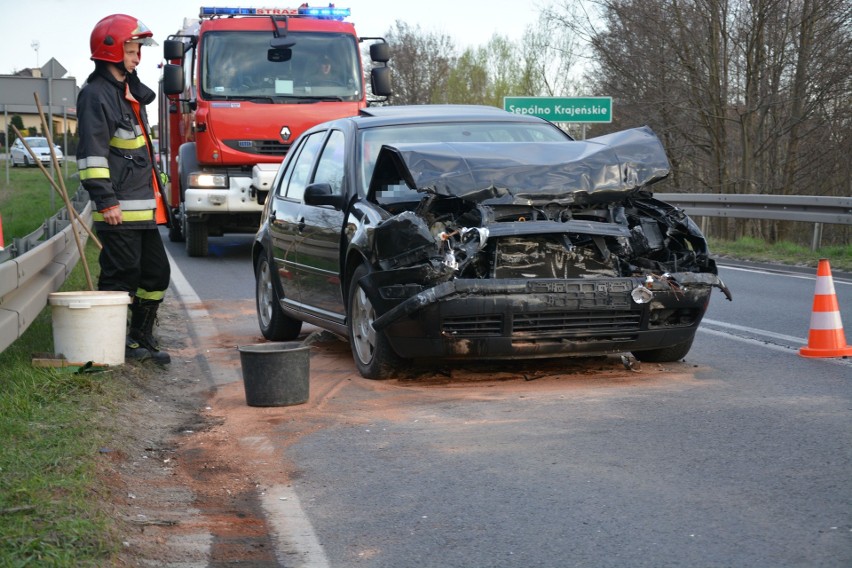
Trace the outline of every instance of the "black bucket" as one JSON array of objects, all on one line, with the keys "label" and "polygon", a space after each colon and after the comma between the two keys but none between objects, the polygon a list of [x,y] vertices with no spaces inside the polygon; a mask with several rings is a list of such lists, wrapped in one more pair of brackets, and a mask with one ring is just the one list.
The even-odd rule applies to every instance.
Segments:
[{"label": "black bucket", "polygon": [[310,347],[298,342],[283,342],[281,343],[267,343],[243,346],[238,346],[241,362],[246,401],[249,406],[286,406],[307,403],[309,396],[309,363]]}]

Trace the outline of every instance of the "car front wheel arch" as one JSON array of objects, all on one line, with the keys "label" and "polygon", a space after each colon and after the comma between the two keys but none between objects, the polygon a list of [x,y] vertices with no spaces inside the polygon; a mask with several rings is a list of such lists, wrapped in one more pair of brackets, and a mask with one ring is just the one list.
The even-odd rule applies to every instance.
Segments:
[{"label": "car front wheel arch", "polygon": [[273,265],[265,251],[261,251],[257,256],[255,263],[256,293],[256,308],[260,330],[265,338],[271,341],[286,341],[296,339],[301,331],[302,322],[287,315],[280,305],[278,289],[273,279]]},{"label": "car front wheel arch", "polygon": [[348,282],[346,311],[350,345],[355,363],[361,375],[369,379],[389,379],[404,367],[405,361],[395,353],[383,331],[376,330],[371,326],[376,317],[375,310],[367,295],[358,283],[370,270],[366,264],[361,264],[349,275]]}]

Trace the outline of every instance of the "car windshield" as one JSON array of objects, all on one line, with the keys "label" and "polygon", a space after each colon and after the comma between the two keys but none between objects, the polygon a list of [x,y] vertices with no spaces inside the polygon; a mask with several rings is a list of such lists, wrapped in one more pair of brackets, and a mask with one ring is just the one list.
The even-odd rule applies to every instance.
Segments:
[{"label": "car windshield", "polygon": [[46,138],[32,138],[27,140],[28,145],[32,148],[47,148],[48,144]]},{"label": "car windshield", "polygon": [[359,148],[363,158],[359,160],[361,167],[361,189],[366,193],[379,153],[383,145],[407,143],[454,142],[563,142],[568,139],[566,135],[549,123],[493,122],[449,122],[417,125],[406,124],[365,129],[360,132]]},{"label": "car windshield", "polygon": [[212,32],[205,35],[202,53],[202,91],[207,100],[249,100],[260,103],[306,102],[331,99],[349,101],[360,100],[362,80],[359,71],[357,46],[352,35],[322,33],[290,32],[286,40],[294,42],[291,48],[270,49],[271,32],[229,32]]}]

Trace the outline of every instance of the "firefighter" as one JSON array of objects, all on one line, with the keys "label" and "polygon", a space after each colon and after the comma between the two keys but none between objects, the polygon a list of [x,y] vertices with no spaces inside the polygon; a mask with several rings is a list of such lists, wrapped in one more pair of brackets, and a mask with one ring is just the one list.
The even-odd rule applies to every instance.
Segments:
[{"label": "firefighter", "polygon": [[316,69],[309,79],[309,83],[319,86],[320,85],[326,85],[336,83],[335,77],[332,68],[332,63],[330,57],[324,54],[317,63]]},{"label": "firefighter", "polygon": [[127,291],[131,297],[129,329],[127,333],[125,355],[129,360],[151,360],[160,364],[169,364],[170,356],[160,346],[153,332],[158,310],[170,282],[170,266],[157,225],[166,223],[166,212],[160,188],[164,180],[156,173],[145,105],[154,101],[155,93],[141,82],[136,72],[141,56],[141,46],[157,45],[150,30],[135,18],[123,13],[104,17],[93,29],[90,39],[91,55],[95,68],[78,95],[77,108],[79,141],[77,163],[81,182],[95,204],[94,224],[103,247],[99,258],[100,270],[98,290]]}]

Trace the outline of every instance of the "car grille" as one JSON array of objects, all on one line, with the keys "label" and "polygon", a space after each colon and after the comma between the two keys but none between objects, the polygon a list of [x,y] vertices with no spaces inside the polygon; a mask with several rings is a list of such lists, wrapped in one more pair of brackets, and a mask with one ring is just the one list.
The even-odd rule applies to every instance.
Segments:
[{"label": "car grille", "polygon": [[[621,310],[623,311],[584,311],[521,313],[513,315],[510,335],[528,338],[539,337],[572,336],[591,336],[640,331],[642,313],[638,311]],[[498,313],[491,315],[461,316],[446,317],[443,321],[442,330],[444,334],[456,337],[504,336],[504,317]]]},{"label": "car grille", "polygon": [[496,315],[453,317],[445,318],[443,322],[443,333],[455,336],[501,336],[503,331],[503,316],[494,314]]},{"label": "car grille", "polygon": [[253,154],[273,156],[285,156],[290,147],[290,144],[285,144],[276,140],[227,140],[223,141],[225,146],[234,150],[246,153]]}]

